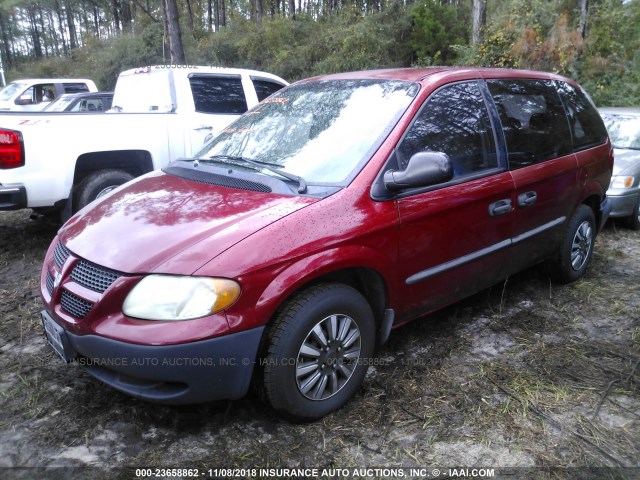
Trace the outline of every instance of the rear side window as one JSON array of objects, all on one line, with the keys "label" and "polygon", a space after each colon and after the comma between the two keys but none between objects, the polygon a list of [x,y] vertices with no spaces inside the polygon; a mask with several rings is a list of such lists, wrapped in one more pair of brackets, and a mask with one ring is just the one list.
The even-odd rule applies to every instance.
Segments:
[{"label": "rear side window", "polygon": [[476,82],[451,84],[439,90],[428,99],[397,149],[397,155],[400,169],[405,169],[410,159],[415,153],[429,151],[446,153],[452,162],[454,170],[454,179],[498,167],[492,128],[484,100]]},{"label": "rear side window", "polygon": [[259,101],[263,100],[284,87],[282,84],[266,79],[252,76],[251,79],[253,83]]},{"label": "rear side window", "polygon": [[607,130],[600,116],[595,107],[586,95],[580,90],[565,82],[557,81],[558,91],[566,109],[572,132],[573,143],[574,151],[580,151],[604,143],[607,137]]},{"label": "rear side window", "polygon": [[74,82],[75,83],[64,83],[63,85],[65,93],[80,93],[89,92],[89,89],[87,85],[83,83],[77,82],[78,83]]},{"label": "rear side window", "polygon": [[500,117],[507,146],[510,170],[517,169],[549,160],[571,153],[571,136],[565,112],[560,98],[552,81],[544,80],[524,80],[508,79],[486,81],[497,108]]},{"label": "rear side window", "polygon": [[191,75],[189,79],[193,95],[196,112],[202,113],[219,114],[230,114],[239,115],[247,111],[247,104],[240,76],[230,75],[221,76],[215,75]]}]

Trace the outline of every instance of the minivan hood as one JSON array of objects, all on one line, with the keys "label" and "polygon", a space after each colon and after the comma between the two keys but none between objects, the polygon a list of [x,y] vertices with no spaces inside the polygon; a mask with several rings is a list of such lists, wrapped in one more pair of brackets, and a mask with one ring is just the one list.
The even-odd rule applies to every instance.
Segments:
[{"label": "minivan hood", "polygon": [[184,179],[160,172],[154,172],[132,182],[95,202],[80,212],[64,225],[60,232],[60,239],[74,254],[96,264],[125,273],[156,273],[191,274],[207,262],[246,237],[285,216],[315,202],[315,198],[280,195],[213,186]]},{"label": "minivan hood", "polygon": [[637,175],[640,170],[640,150],[628,149],[614,148],[614,160],[613,175],[622,175],[626,174],[631,175]]}]

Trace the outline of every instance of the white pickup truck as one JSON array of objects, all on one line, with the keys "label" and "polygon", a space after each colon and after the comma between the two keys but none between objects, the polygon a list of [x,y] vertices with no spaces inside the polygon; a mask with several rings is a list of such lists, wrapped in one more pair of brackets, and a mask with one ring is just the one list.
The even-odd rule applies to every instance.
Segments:
[{"label": "white pickup truck", "polygon": [[128,70],[120,74],[116,85],[112,109],[106,114],[82,113],[0,113],[0,210],[31,208],[42,213],[61,212],[63,219],[100,196],[135,177],[164,166],[171,161],[195,153],[208,135],[218,132],[247,110],[288,83],[275,75],[252,70],[206,67],[155,66]]}]

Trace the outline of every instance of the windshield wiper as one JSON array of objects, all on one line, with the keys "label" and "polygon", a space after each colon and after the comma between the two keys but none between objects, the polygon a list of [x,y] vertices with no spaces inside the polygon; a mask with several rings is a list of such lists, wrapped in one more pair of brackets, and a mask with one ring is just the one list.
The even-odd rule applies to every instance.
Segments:
[{"label": "windshield wiper", "polygon": [[240,156],[224,155],[214,155],[204,159],[195,159],[198,160],[207,160],[226,159],[232,161],[228,163],[239,165],[233,161],[239,161],[260,169],[262,168],[266,169],[298,184],[298,193],[303,194],[307,192],[307,186],[306,182],[303,178],[274,167],[280,165],[273,163],[271,163]]}]

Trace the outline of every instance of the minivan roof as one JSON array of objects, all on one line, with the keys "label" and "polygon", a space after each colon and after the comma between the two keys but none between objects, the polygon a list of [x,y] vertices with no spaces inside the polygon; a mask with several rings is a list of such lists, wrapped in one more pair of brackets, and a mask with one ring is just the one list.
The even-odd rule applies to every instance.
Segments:
[{"label": "minivan roof", "polygon": [[426,79],[431,76],[438,75],[443,75],[464,78],[534,78],[560,80],[574,82],[567,78],[551,73],[539,71],[498,68],[466,67],[462,66],[458,67],[449,67],[435,66],[437,67],[408,68],[373,70],[341,73],[319,76],[304,80],[301,82],[323,80],[356,79],[374,79],[401,80],[418,82]]}]

